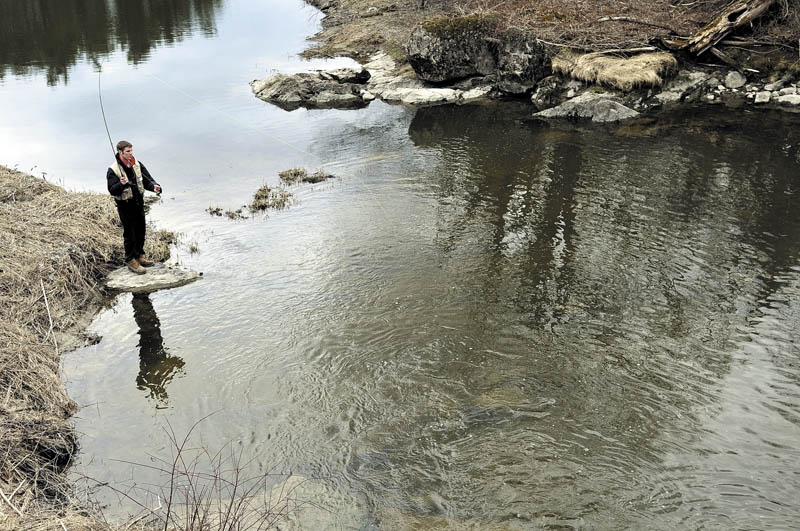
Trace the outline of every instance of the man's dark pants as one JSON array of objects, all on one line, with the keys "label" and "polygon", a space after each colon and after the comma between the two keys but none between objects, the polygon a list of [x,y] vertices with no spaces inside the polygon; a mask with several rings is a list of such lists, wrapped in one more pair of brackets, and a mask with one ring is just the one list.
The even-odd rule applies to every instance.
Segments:
[{"label": "man's dark pants", "polygon": [[124,201],[116,201],[116,205],[123,228],[123,233],[125,257],[125,263],[133,259],[137,259],[144,254],[144,247],[146,228],[145,215],[143,205],[137,204],[136,198]]}]

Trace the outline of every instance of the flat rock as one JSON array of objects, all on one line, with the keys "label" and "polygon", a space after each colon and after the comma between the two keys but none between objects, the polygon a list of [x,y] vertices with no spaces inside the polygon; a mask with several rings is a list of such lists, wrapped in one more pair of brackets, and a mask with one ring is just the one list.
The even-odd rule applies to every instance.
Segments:
[{"label": "flat rock", "polygon": [[639,112],[627,107],[608,94],[596,93],[584,93],[557,106],[534,114],[534,116],[549,118],[570,118],[589,119],[596,123],[615,122],[632,118],[638,116]]},{"label": "flat rock", "polygon": [[384,91],[381,97],[387,101],[397,101],[411,105],[417,105],[451,102],[459,100],[460,91],[444,88],[398,88]]},{"label": "flat rock", "polygon": [[157,264],[147,268],[147,273],[141,275],[131,272],[125,265],[113,271],[107,276],[106,283],[107,287],[119,291],[138,293],[144,293],[181,286],[192,282],[202,277],[202,272],[192,271],[173,264]]},{"label": "flat rock", "polygon": [[756,94],[755,99],[755,103],[758,104],[767,103],[770,101],[772,94],[770,91],[761,91]]},{"label": "flat rock", "polygon": [[800,105],[800,94],[789,94],[780,96],[776,100],[777,102],[783,104]]}]

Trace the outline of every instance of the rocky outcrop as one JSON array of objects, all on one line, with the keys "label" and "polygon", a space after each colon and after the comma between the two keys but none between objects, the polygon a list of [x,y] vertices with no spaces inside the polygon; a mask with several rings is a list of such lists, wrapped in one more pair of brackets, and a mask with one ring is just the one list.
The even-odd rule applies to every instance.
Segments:
[{"label": "rocky outcrop", "polygon": [[444,103],[462,102],[483,97],[491,91],[491,87],[478,80],[468,82],[448,88],[436,87],[422,81],[412,75],[410,76],[402,72],[391,57],[383,53],[375,54],[364,66],[372,74],[367,86],[369,92],[386,101],[414,105]]},{"label": "rocky outcrop", "polygon": [[488,75],[494,72],[497,67],[496,52],[496,42],[487,37],[495,33],[497,18],[476,14],[462,17],[436,17],[424,22],[414,29],[406,45],[407,60],[421,80],[437,83],[453,81],[476,75]]},{"label": "rocky outcrop", "polygon": [[461,17],[444,16],[433,18],[419,25],[412,33],[406,47],[408,61],[419,78],[426,81],[436,83],[452,82],[473,76],[484,76],[491,81],[495,89],[509,94],[523,94],[532,90],[538,80],[549,73],[547,54],[543,45],[531,34],[520,31],[499,31],[495,17],[481,15],[469,15]]},{"label": "rocky outcrop", "polygon": [[627,107],[611,94],[587,92],[571,99],[555,107],[539,112],[533,116],[544,118],[560,118],[587,119],[596,123],[617,122],[638,116],[639,112]]},{"label": "rocky outcrop", "polygon": [[333,71],[310,73],[303,73],[292,75],[277,74],[269,78],[251,81],[251,88],[254,94],[259,98],[279,106],[287,110],[293,110],[301,107],[324,108],[355,108],[365,106],[369,100],[364,98],[365,84],[370,76],[367,71],[354,69],[339,69]]},{"label": "rocky outcrop", "polygon": [[411,105],[424,105],[463,102],[484,97],[493,89],[479,78],[446,88],[432,85],[419,79],[410,71],[401,69],[390,56],[380,52],[371,57],[362,70],[344,69],[287,75],[278,74],[270,78],[251,82],[251,89],[257,97],[288,110],[293,110],[300,107],[315,108],[355,108],[365,106],[373,99],[380,98],[386,101]]}]

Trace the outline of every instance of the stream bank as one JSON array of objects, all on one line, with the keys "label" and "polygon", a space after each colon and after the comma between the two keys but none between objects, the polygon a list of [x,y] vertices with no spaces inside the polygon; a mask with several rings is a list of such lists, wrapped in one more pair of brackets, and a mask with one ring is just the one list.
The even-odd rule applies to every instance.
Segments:
[{"label": "stream bank", "polygon": [[[748,50],[739,45],[734,52],[726,51],[726,62],[708,62],[710,58],[651,45],[647,42],[671,42],[663,30],[635,37],[649,41],[637,46],[627,33],[612,34],[628,47],[614,50],[590,51],[602,46],[567,45],[539,38],[548,32],[534,24],[520,28],[509,24],[506,13],[487,10],[470,10],[467,2],[460,10],[444,3],[409,1],[396,2],[313,0],[308,2],[324,12],[323,30],[314,37],[315,44],[303,53],[307,57],[347,56],[360,62],[364,69],[275,76],[250,83],[255,96],[290,110],[300,107],[317,108],[356,108],[376,99],[411,105],[458,103],[487,98],[529,99],[533,113],[540,117],[586,118],[596,122],[625,120],[646,112],[698,104],[726,105],[734,109],[745,105],[800,110],[800,67],[794,48],[773,44]],[[682,28],[691,34],[700,31],[698,23]],[[783,41],[779,30],[772,29],[775,44]],[[569,25],[566,14],[554,24]],[[703,12],[702,17],[711,17],[714,11]],[[786,14],[786,26],[795,22]]]},{"label": "stream bank", "polygon": [[[110,196],[101,194],[69,192],[53,183],[0,165],[0,343],[0,387],[5,390],[0,405],[0,450],[4,457],[0,470],[0,486],[5,498],[0,520],[0,530],[52,528],[57,521],[71,529],[107,529],[108,525],[92,514],[76,500],[73,486],[65,474],[79,448],[78,435],[70,422],[79,407],[66,393],[61,373],[61,354],[98,340],[83,333],[91,320],[108,302],[109,293],[103,286],[104,279],[123,258],[121,231],[115,206]],[[169,258],[169,243],[175,239],[172,233],[150,229],[145,251],[159,262]]]}]

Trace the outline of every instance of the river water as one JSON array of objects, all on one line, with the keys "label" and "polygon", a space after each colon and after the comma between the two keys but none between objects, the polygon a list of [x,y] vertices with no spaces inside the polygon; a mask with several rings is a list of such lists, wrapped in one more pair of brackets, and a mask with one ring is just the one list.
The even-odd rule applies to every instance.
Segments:
[{"label": "river water", "polygon": [[[318,27],[320,14],[296,0],[210,0],[147,2],[13,0],[0,4],[0,163],[52,179],[71,189],[103,192],[110,150],[99,107],[97,74],[113,139],[126,138],[166,191],[149,216],[158,226],[182,233],[175,253],[184,265],[205,272],[199,283],[146,296],[118,295],[89,327],[100,341],[65,356],[64,371],[69,393],[83,408],[74,420],[82,441],[75,472],[140,495],[165,479],[148,467],[170,457],[169,429],[181,437],[194,426],[190,446],[232,450],[255,472],[271,471],[276,484],[290,473],[307,479],[306,495],[320,509],[306,529],[791,529],[800,523],[800,131],[796,114],[708,107],[612,127],[544,125],[529,121],[530,106],[514,103],[408,108],[375,102],[361,110],[284,111],[253,98],[246,83],[271,71],[294,72],[322,66],[295,57]],[[325,184],[294,186],[291,208],[238,222],[208,215],[207,206],[236,209],[288,167],[323,168],[338,176]],[[110,490],[95,494],[119,518],[133,507]]]}]

